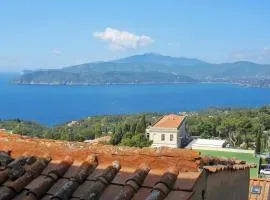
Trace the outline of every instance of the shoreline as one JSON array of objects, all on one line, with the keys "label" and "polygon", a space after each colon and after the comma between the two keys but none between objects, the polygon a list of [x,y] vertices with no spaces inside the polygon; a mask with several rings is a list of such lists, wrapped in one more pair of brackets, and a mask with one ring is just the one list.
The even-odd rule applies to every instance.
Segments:
[{"label": "shoreline", "polygon": [[214,81],[196,81],[192,82],[150,82],[132,83],[134,82],[126,83],[35,83],[37,82],[31,83],[17,83],[12,82],[11,84],[20,85],[39,86],[101,86],[120,85],[168,85],[187,84],[212,84],[216,85],[220,84],[229,85],[237,85],[242,87],[251,88],[264,88],[269,89],[270,87],[263,87],[261,86],[244,83],[232,82],[220,81],[222,82]]}]

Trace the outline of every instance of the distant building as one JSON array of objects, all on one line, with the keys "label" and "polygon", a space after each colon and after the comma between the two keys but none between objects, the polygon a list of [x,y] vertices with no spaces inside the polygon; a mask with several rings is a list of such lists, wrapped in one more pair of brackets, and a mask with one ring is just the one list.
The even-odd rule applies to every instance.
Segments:
[{"label": "distant building", "polygon": [[184,140],[189,137],[185,129],[185,117],[186,116],[182,115],[169,114],[164,116],[156,123],[152,126],[148,127],[146,130],[146,134],[149,139],[153,141],[152,147],[159,147],[164,146],[176,148],[182,147],[183,140]]},{"label": "distant building", "polygon": [[186,147],[186,148],[195,149],[219,149],[224,148],[226,144],[226,140],[222,140],[208,139],[203,139],[197,138],[199,139],[195,139],[190,142]]},{"label": "distant building", "polygon": [[77,124],[79,122],[75,121],[72,121],[68,123],[67,126],[70,127],[71,127]]}]

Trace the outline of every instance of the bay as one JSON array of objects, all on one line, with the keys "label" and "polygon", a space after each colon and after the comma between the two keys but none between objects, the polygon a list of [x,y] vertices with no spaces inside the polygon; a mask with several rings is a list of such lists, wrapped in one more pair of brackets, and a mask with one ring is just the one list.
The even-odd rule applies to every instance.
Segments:
[{"label": "bay", "polygon": [[90,116],[106,114],[129,114],[143,112],[172,112],[195,111],[212,107],[255,107],[270,104],[270,88],[265,88],[244,87],[239,85],[231,84],[198,83],[186,84],[168,84],[106,85],[78,86],[50,85],[16,85],[9,82],[14,78],[14,74],[0,74],[0,119],[20,118],[26,120],[33,120],[49,126],[68,121]]}]

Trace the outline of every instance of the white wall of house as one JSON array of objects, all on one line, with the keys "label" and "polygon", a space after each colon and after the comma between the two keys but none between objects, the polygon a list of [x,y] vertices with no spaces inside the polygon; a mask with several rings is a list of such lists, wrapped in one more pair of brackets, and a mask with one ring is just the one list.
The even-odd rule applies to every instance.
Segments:
[{"label": "white wall of house", "polygon": [[149,140],[152,140],[153,142],[152,147],[158,147],[165,146],[169,147],[176,148],[180,147],[181,143],[181,138],[179,138],[180,134],[180,130],[176,128],[161,128],[149,127],[151,128],[147,129],[147,134],[149,134]]}]

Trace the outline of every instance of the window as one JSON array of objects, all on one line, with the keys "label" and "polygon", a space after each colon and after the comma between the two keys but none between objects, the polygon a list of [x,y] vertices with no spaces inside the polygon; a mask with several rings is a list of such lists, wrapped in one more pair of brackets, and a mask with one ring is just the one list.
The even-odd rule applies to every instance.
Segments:
[{"label": "window", "polygon": [[260,194],[261,192],[261,186],[252,186],[251,191],[252,194]]},{"label": "window", "polygon": [[148,140],[150,136],[148,132],[146,135],[146,136]]},{"label": "window", "polygon": [[173,141],[173,134],[170,134],[170,141]]},{"label": "window", "polygon": [[161,137],[161,141],[164,141],[165,139],[165,134],[162,134]]}]

